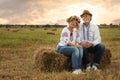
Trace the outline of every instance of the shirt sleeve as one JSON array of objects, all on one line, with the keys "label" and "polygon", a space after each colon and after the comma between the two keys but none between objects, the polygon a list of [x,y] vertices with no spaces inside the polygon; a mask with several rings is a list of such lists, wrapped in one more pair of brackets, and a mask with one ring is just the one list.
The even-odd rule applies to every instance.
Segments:
[{"label": "shirt sleeve", "polygon": [[69,34],[68,33],[64,28],[61,33],[61,37],[60,40],[63,45],[67,45],[69,41],[68,38]]},{"label": "shirt sleeve", "polygon": [[94,37],[92,38],[94,38],[92,43],[94,46],[100,43],[101,43],[101,38],[98,26],[95,26],[95,29],[93,35],[94,33]]}]

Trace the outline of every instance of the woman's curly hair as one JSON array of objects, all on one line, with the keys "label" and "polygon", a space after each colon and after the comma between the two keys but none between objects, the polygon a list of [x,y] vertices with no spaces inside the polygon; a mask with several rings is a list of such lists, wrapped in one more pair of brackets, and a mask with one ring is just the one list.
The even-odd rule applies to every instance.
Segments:
[{"label": "woman's curly hair", "polygon": [[67,18],[66,22],[67,20],[68,23],[74,20],[76,20],[79,24],[80,22],[80,18],[76,16],[70,16],[71,17]]}]

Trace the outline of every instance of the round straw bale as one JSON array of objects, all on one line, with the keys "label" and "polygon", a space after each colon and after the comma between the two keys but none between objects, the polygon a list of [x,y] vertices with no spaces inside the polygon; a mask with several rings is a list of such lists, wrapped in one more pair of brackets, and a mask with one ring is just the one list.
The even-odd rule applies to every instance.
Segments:
[{"label": "round straw bale", "polygon": [[58,53],[57,53],[54,51],[47,49],[42,49],[42,50],[38,52],[35,56],[35,63],[36,67],[38,67],[41,71],[45,71],[45,72],[47,71],[52,72],[50,71],[55,71],[70,70],[71,68],[71,59],[70,58]]},{"label": "round straw bale", "polygon": [[[34,59],[35,59],[35,63],[36,67],[40,69],[42,71],[48,72],[47,71],[49,72],[56,71],[71,70],[71,66],[72,62],[71,64],[71,58],[69,57],[67,57],[62,54],[57,53],[53,50],[47,49],[42,49],[36,53]],[[104,51],[100,64],[100,66],[98,67],[102,68],[111,63],[111,58],[110,60],[111,56],[111,53],[109,49],[105,49],[105,53]],[[93,62],[94,55],[93,54],[89,54],[89,58],[90,62]],[[83,59],[83,67],[85,63]]]}]

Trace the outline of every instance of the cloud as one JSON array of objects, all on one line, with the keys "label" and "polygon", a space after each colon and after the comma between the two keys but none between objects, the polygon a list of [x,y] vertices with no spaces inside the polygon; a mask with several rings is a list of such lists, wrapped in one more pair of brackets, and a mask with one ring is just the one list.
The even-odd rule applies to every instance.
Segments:
[{"label": "cloud", "polygon": [[98,23],[96,24],[105,23],[110,23],[114,21],[112,20],[118,19],[120,10],[120,0],[83,0],[85,1],[76,0],[72,1],[74,0],[0,0],[0,13],[1,25],[3,21],[3,24],[7,23],[5,24],[52,24],[56,23],[61,24],[66,24],[66,18],[67,18],[72,15],[76,15],[78,16],[83,13],[81,12],[85,9],[88,9],[93,15],[93,22]]},{"label": "cloud", "polygon": [[120,24],[120,18],[118,19],[113,20],[112,24],[113,23],[116,24]]},{"label": "cloud", "polygon": [[32,0],[31,1],[27,0],[12,0],[14,2],[10,2],[12,1],[10,0],[6,0],[1,3],[0,1],[0,13],[1,11],[0,16],[1,18],[8,19],[8,25],[9,23],[12,24],[23,24],[21,23],[25,24],[23,23],[30,24],[31,22],[31,21],[38,17],[38,12],[41,17],[43,15],[39,13],[39,11],[42,12],[43,10],[42,11],[42,7],[43,6],[39,5],[39,9],[36,4],[37,3],[32,3]]},{"label": "cloud", "polygon": [[66,19],[59,19],[61,20],[57,20],[56,23],[67,24]]},{"label": "cloud", "polygon": [[0,18],[0,24],[5,24],[9,21],[8,20]]}]

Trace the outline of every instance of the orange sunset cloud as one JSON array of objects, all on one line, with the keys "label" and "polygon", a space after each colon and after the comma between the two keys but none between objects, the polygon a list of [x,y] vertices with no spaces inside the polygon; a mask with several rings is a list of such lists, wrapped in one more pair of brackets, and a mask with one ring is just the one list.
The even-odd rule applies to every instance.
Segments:
[{"label": "orange sunset cloud", "polygon": [[77,0],[42,0],[0,0],[0,24],[66,24],[66,18],[67,18],[72,15],[75,15],[80,16],[81,13],[82,15],[83,10],[86,9],[90,11],[93,15],[92,22],[96,24],[101,24],[105,23],[108,24],[112,23],[116,24],[120,24],[120,0],[83,0],[85,1]]}]

